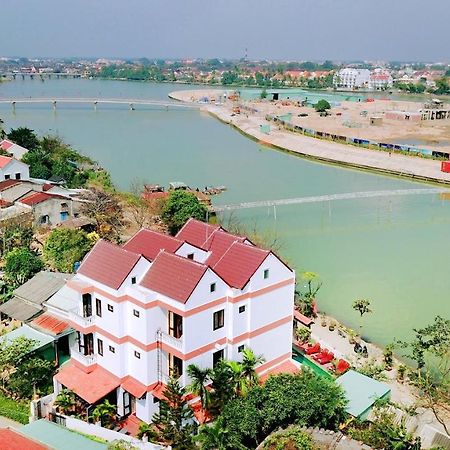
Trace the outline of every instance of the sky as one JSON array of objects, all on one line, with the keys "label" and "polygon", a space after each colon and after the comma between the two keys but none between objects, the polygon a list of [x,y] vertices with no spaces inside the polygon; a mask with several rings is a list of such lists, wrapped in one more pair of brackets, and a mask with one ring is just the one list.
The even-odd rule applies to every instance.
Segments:
[{"label": "sky", "polygon": [[0,35],[0,56],[53,57],[71,56],[92,57],[238,58],[244,57],[246,47],[249,59],[310,60],[395,60],[450,61],[450,0],[444,0],[31,0],[0,0],[2,31]]}]

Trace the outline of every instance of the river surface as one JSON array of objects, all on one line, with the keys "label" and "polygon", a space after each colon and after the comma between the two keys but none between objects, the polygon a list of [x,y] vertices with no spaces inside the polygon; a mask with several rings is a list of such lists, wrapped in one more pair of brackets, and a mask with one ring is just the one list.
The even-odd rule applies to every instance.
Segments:
[{"label": "river surface", "polygon": [[[320,309],[353,327],[358,327],[358,317],[350,306],[355,299],[366,298],[372,302],[373,313],[365,317],[364,334],[377,343],[386,344],[397,338],[406,338],[412,335],[412,328],[422,326],[432,321],[436,314],[450,318],[450,278],[448,273],[450,256],[450,203],[433,194],[412,196],[346,200],[332,203],[277,206],[275,219],[273,209],[261,208],[241,211],[235,216],[252,227],[255,223],[259,231],[276,234],[282,246],[279,253],[299,272],[307,270],[319,273],[324,283],[318,295]],[[51,133],[60,135],[75,148],[99,161],[111,174],[118,187],[126,190],[134,179],[167,185],[171,181],[183,181],[192,186],[227,185],[228,191],[213,200],[218,204],[375,190],[401,189],[427,187],[418,183],[314,162],[263,147],[213,118],[197,111],[138,107],[131,112],[126,105],[93,108],[89,105],[59,105],[55,112],[50,105],[16,105],[15,113],[9,105],[0,105],[0,115],[7,127],[29,126],[40,134]],[[194,86],[77,79],[79,80],[19,81],[0,84],[0,97],[114,97],[152,99],[167,99],[167,94],[173,90],[199,88]]]}]

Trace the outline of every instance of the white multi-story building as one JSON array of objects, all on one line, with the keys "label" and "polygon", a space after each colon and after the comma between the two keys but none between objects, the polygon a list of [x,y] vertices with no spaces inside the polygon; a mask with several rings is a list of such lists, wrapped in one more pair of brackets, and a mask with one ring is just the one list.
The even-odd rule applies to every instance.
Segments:
[{"label": "white multi-story building", "polygon": [[210,225],[190,219],[175,237],[143,229],[122,247],[100,240],[83,261],[77,273],[58,294],[65,303],[72,303],[73,308],[66,318],[77,332],[71,343],[71,359],[55,376],[55,393],[66,387],[92,405],[106,398],[117,405],[118,415],[134,414],[143,421],[150,422],[169,376],[177,373],[183,386],[190,383],[185,370],[190,363],[212,368],[219,359],[239,360],[245,346],[266,359],[257,370],[261,374],[266,374],[291,361],[295,273],[272,252],[258,248],[246,238],[230,234],[218,226]]},{"label": "white multi-story building", "polygon": [[368,86],[370,90],[381,90],[392,87],[393,83],[393,79],[389,71],[382,69],[375,69],[370,75]]},{"label": "white multi-story building", "polygon": [[350,89],[355,89],[367,87],[369,82],[370,76],[370,71],[367,69],[343,68],[336,73],[333,78],[333,83],[335,87],[340,87]]}]

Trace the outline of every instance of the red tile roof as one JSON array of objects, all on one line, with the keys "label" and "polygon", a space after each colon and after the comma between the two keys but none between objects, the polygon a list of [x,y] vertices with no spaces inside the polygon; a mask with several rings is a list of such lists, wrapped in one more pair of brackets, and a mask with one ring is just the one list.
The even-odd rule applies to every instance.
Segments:
[{"label": "red tile roof", "polygon": [[198,247],[202,247],[211,235],[213,233],[217,230],[221,228],[219,225],[212,225],[190,218],[177,234],[176,238],[194,245]]},{"label": "red tile roof", "polygon": [[188,300],[190,296],[207,270],[207,266],[196,262],[192,260],[162,251],[156,258],[140,284],[145,287],[152,290],[184,303]]},{"label": "red tile roof", "polygon": [[158,383],[154,389],[151,392],[152,395],[160,400],[167,400],[164,394],[165,391],[167,387],[167,385],[163,383]]},{"label": "red tile roof", "polygon": [[138,398],[142,397],[142,396],[147,390],[146,386],[138,381],[132,378],[129,378],[123,382],[121,386],[123,389],[131,394],[135,397]]},{"label": "red tile roof", "polygon": [[6,151],[12,146],[14,145],[14,143],[10,141],[5,139],[0,142],[0,148]]},{"label": "red tile roof", "polygon": [[25,436],[14,430],[7,428],[0,428],[0,450],[49,450],[49,447]]},{"label": "red tile roof", "polygon": [[2,199],[0,199],[0,209],[8,207],[12,205],[13,205],[13,203]]},{"label": "red tile roof", "polygon": [[268,379],[270,375],[275,375],[283,373],[295,374],[299,372],[300,370],[299,366],[291,360],[287,360],[269,369],[260,376],[260,383],[263,384]]},{"label": "red tile roof", "polygon": [[213,266],[214,271],[231,286],[240,289],[244,288],[247,283],[252,276],[270,253],[269,251],[260,249],[251,245],[238,242],[234,242],[220,260]]},{"label": "red tile roof", "polygon": [[15,185],[23,183],[23,181],[22,180],[8,179],[10,180],[5,180],[0,182],[0,191],[3,191]]},{"label": "red tile roof", "polygon": [[70,361],[62,366],[55,377],[57,381],[67,388],[71,390],[76,394],[87,402],[93,404],[104,397],[115,389],[121,384],[120,379],[98,365],[92,372],[86,373],[75,365]]},{"label": "red tile roof", "polygon": [[12,157],[8,157],[6,156],[0,155],[0,168],[3,168],[7,166],[13,159]]},{"label": "red tile roof", "polygon": [[46,193],[44,192],[35,192],[28,196],[19,200],[20,203],[30,206],[34,206],[35,205],[51,199],[57,198],[58,199],[64,199],[65,197],[59,195]]},{"label": "red tile roof", "polygon": [[41,329],[51,333],[53,335],[57,335],[70,328],[70,324],[48,313],[45,313],[35,319],[31,323],[31,325],[35,326]]},{"label": "red tile roof", "polygon": [[142,255],[151,261],[155,259],[159,252],[162,250],[173,253],[183,244],[183,241],[167,235],[146,229],[142,229],[131,238],[123,247],[126,250]]},{"label": "red tile roof", "polygon": [[203,249],[212,252],[207,261],[207,264],[212,267],[218,262],[227,251],[234,242],[244,242],[246,238],[238,236],[219,230],[214,232],[204,244]]},{"label": "red tile roof", "polygon": [[77,272],[81,274],[113,289],[118,289],[135,266],[140,258],[140,255],[126,250],[118,246],[103,240],[99,240],[83,261]]}]

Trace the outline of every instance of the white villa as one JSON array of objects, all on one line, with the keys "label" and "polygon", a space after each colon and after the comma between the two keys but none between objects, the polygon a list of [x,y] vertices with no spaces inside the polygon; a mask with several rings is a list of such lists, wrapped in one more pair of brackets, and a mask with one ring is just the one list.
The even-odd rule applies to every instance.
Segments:
[{"label": "white villa", "polygon": [[0,155],[0,181],[11,180],[9,179],[20,180],[29,180],[29,169],[28,165],[12,157]]},{"label": "white villa", "polygon": [[349,89],[355,89],[360,88],[367,87],[370,79],[370,71],[367,69],[343,68],[336,73],[333,78],[333,85],[336,87],[341,87]]},{"label": "white villa", "polygon": [[216,225],[211,225],[190,219],[174,238],[143,228],[122,247],[100,240],[85,258],[76,275],[53,297],[52,302],[58,303],[58,297],[70,311],[66,316],[49,305],[48,312],[66,320],[76,331],[70,342],[71,360],[61,367],[54,379],[56,395],[64,387],[73,391],[90,406],[106,399],[117,405],[118,416],[134,416],[143,421],[150,422],[153,414],[159,409],[158,403],[170,375],[177,374],[184,386],[190,382],[185,370],[190,363],[212,368],[220,359],[240,360],[243,349],[248,347],[266,360],[257,370],[261,375],[274,372],[291,363],[295,273],[271,251],[260,249],[244,237],[233,235]]}]

